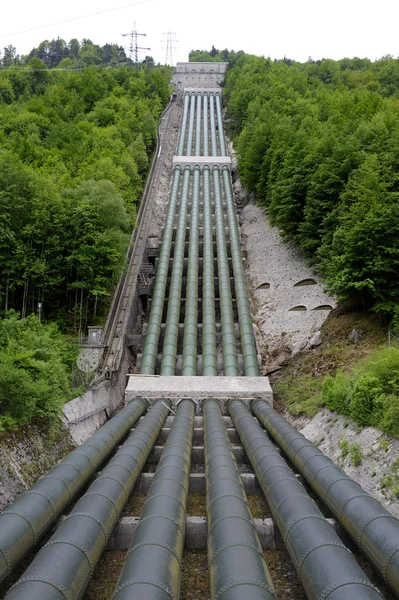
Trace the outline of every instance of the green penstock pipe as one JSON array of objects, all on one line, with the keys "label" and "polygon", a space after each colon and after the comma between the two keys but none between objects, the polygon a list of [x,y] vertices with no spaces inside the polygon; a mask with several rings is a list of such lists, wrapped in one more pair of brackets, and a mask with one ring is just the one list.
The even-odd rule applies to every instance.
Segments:
[{"label": "green penstock pipe", "polygon": [[183,359],[182,376],[195,376],[197,372],[198,336],[198,275],[199,271],[198,267],[199,253],[199,198],[200,176],[200,169],[197,165],[194,169],[194,175],[190,232],[187,275],[186,297],[184,327],[183,342]]},{"label": "green penstock pipe", "polygon": [[167,600],[179,598],[181,574],[181,566],[184,544],[186,506],[188,494],[195,409],[193,400],[183,400],[179,403],[174,422],[162,454],[139,521],[130,546],[113,596],[114,600],[127,600],[133,598],[149,600]]},{"label": "green penstock pipe", "polygon": [[215,100],[214,95],[212,92],[209,96],[210,110],[210,120],[211,140],[212,156],[218,156],[217,139],[216,131],[215,108]]},{"label": "green penstock pipe", "polygon": [[240,238],[232,189],[230,173],[228,167],[223,167],[222,171],[226,202],[230,237],[231,253],[234,277],[241,341],[241,345],[244,362],[245,376],[260,376],[257,355],[256,344],[253,332],[252,320],[241,249]]},{"label": "green penstock pipe", "polygon": [[213,176],[215,207],[216,233],[218,264],[219,292],[222,333],[223,363],[225,376],[239,376],[236,339],[231,287],[230,274],[226,242],[225,228],[225,224],[223,216],[221,191],[220,186],[220,172],[218,167],[213,167]]},{"label": "green penstock pipe", "polygon": [[161,366],[161,376],[171,376],[175,375],[178,338],[181,306],[184,257],[186,230],[187,210],[189,195],[189,187],[191,176],[191,171],[190,167],[185,167],[184,171],[181,202],[177,228],[175,247],[169,293],[164,340],[163,344]]},{"label": "green penstock pipe", "polygon": [[217,370],[216,322],[215,305],[214,266],[212,215],[211,202],[210,179],[210,169],[206,165],[203,170],[203,198],[204,206],[203,227],[204,231],[203,244],[203,297],[202,308],[203,312],[202,319],[202,340],[203,376],[217,376]]},{"label": "green penstock pipe", "polygon": [[94,473],[144,412],[147,406],[146,400],[138,399],[130,403],[104,425],[84,443],[66,457],[45,476],[38,481],[29,491],[18,498],[0,514],[0,583],[12,572],[61,515],[65,509],[78,495],[83,486],[87,484]]},{"label": "green penstock pipe", "polygon": [[197,104],[196,123],[196,127],[195,150],[195,156],[200,156],[201,152],[201,126],[202,102],[202,98],[201,94],[197,94]]},{"label": "green penstock pipe", "polygon": [[328,507],[351,538],[382,575],[394,592],[399,598],[399,521],[376,500],[367,494],[362,487],[349,477],[314,445],[293,427],[265,401],[257,400],[251,403],[251,410],[264,426],[315,492]]},{"label": "green penstock pipe", "polygon": [[149,318],[140,369],[140,373],[150,375],[154,374],[155,370],[159,338],[161,331],[162,318],[165,299],[166,286],[168,280],[169,264],[173,235],[175,214],[179,187],[181,175],[181,169],[179,165],[174,169],[173,177],[172,188],[165,222],[161,248],[158,262]]},{"label": "green penstock pipe", "polygon": [[359,566],[350,551],[342,542],[297,478],[242,402],[232,399],[228,404],[228,411],[239,434],[241,441],[255,473],[294,565],[309,600],[375,600],[383,598]]},{"label": "green penstock pipe", "polygon": [[195,114],[196,102],[196,94],[192,92],[191,96],[190,107],[190,114],[188,134],[187,138],[187,142],[186,155],[191,157],[192,151],[194,131]]},{"label": "green penstock pipe", "polygon": [[181,157],[184,153],[185,144],[186,136],[186,130],[187,126],[188,112],[190,100],[190,94],[186,92],[184,100],[184,106],[182,122],[179,138],[177,153]]},{"label": "green penstock pipe", "polygon": [[211,600],[237,600],[271,600],[276,598],[272,583],[248,504],[244,488],[223,420],[218,401],[208,400],[203,403],[205,472],[206,484],[206,510],[208,537],[208,560],[210,572],[210,580]]},{"label": "green penstock pipe", "polygon": [[203,99],[203,153],[204,157],[209,155],[209,132],[208,109],[208,94],[204,92]]},{"label": "green penstock pipe", "polygon": [[219,138],[220,152],[221,156],[227,156],[227,152],[225,139],[223,125],[220,94],[216,94],[216,106],[218,126]]},{"label": "green penstock pipe", "polygon": [[7,600],[77,600],[82,597],[96,566],[99,561],[111,534],[126,503],[137,479],[158,436],[169,409],[166,401],[158,401],[103,470],[74,508],[59,526],[55,533],[40,551],[23,575],[6,595]]}]

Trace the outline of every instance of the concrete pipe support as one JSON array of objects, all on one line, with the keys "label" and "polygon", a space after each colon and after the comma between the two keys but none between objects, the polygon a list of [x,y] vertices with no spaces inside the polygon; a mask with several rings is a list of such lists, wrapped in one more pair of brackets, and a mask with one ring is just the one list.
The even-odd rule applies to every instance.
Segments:
[{"label": "concrete pipe support", "polygon": [[181,564],[184,546],[186,509],[188,492],[195,409],[193,400],[184,400],[179,403],[175,419],[162,454],[138,524],[113,596],[117,600],[127,600],[133,598],[144,598],[148,600],[169,600],[180,596]]},{"label": "concrete pipe support", "polygon": [[217,376],[216,319],[215,306],[214,265],[213,237],[211,201],[210,182],[210,169],[206,165],[203,170],[203,191],[204,213],[203,225],[204,229],[203,250],[203,300],[202,305],[203,309],[202,322],[202,340],[203,376]]},{"label": "concrete pipe support", "polygon": [[168,412],[167,402],[158,401],[91,485],[86,493],[78,502],[72,511],[62,522],[56,532],[40,551],[23,575],[6,596],[7,600],[51,600],[80,599],[106,546],[107,542],[139,475],[158,436]]},{"label": "concrete pipe support", "polygon": [[218,402],[213,399],[203,402],[206,493],[206,505],[208,540],[208,559],[210,570],[211,600],[271,600],[276,598],[271,580],[260,544],[237,465],[223,420]]},{"label": "concrete pipe support", "polygon": [[39,480],[27,493],[21,496],[0,515],[0,583],[5,579],[49,529],[71,501],[75,499],[82,488],[89,480],[101,464],[110,454],[132,426],[146,410],[147,403],[142,399],[133,401],[103,426],[83,444],[65,458],[44,477]]},{"label": "concrete pipe support", "polygon": [[197,372],[198,336],[198,300],[199,248],[199,202],[200,170],[197,165],[194,169],[194,177],[192,199],[191,221],[189,245],[187,277],[186,298],[183,343],[183,357],[182,376],[195,376]]},{"label": "concrete pipe support", "polygon": [[242,354],[243,353],[245,376],[260,376],[255,339],[253,332],[252,320],[247,287],[240,242],[240,237],[232,189],[230,171],[226,166],[222,170],[227,210],[233,269],[240,331]]},{"label": "concrete pipe support", "polygon": [[225,376],[238,376],[239,374],[235,328],[231,288],[229,263],[226,243],[225,226],[223,215],[219,168],[214,167],[213,172],[214,195],[215,207],[215,221],[218,263],[219,292],[222,335],[223,361]]},{"label": "concrete pipe support", "polygon": [[251,403],[252,411],[314,490],[331,511],[351,538],[380,572],[395,593],[399,598],[399,521],[376,500],[369,495],[316,447],[293,427],[267,403],[261,400],[256,400]]},{"label": "concrete pipe support", "polygon": [[156,362],[158,345],[161,329],[162,319],[169,268],[169,263],[173,236],[175,213],[181,174],[181,169],[178,165],[174,170],[171,194],[165,221],[164,229],[153,294],[152,296],[151,307],[146,334],[140,371],[141,374],[154,374]]},{"label": "concrete pipe support", "polygon": [[[161,376],[171,376],[175,375],[176,361],[180,316],[185,244],[187,212],[191,174],[191,167],[185,167],[184,172],[179,216],[178,220],[171,278],[170,283],[164,340],[163,344],[161,366]],[[190,119],[190,129],[192,126],[191,117]]]},{"label": "concrete pipe support", "polygon": [[233,400],[228,403],[228,411],[240,436],[241,441],[256,475],[301,581],[308,599],[313,600],[327,599],[332,600],[375,600],[383,598],[372,585],[353,557],[350,551],[341,541],[335,532],[279,453],[243,404],[243,402]]}]

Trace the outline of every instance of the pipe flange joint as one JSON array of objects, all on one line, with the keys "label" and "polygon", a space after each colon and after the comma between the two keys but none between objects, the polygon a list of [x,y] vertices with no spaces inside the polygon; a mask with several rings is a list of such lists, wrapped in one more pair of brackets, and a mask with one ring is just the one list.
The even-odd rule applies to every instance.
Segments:
[{"label": "pipe flange joint", "polygon": [[[7,509],[1,514],[8,514],[15,515],[21,518],[27,522],[30,527],[32,531],[33,537],[33,545],[37,545],[36,544],[38,540],[38,535],[36,529],[34,525],[31,521],[31,519],[19,512],[14,510],[7,510]],[[26,492],[27,494],[30,493],[34,493],[32,492]]]},{"label": "pipe flange joint", "polygon": [[231,582],[223,586],[217,593],[214,597],[214,600],[218,600],[225,592],[235,587],[243,585],[252,585],[260,588],[264,590],[269,592],[275,599],[276,597],[274,589],[270,586],[260,581],[252,579],[239,579]]},{"label": "pipe flange joint", "polygon": [[12,587],[10,591],[19,585],[30,582],[35,582],[46,583],[57,590],[57,591],[61,592],[65,600],[74,600],[74,597],[68,589],[59,582],[49,577],[41,576],[37,576],[31,575],[33,576],[28,576],[20,578]]},{"label": "pipe flange joint", "polygon": [[143,585],[147,585],[147,584],[152,586],[157,587],[163,591],[170,596],[171,600],[177,600],[179,599],[175,596],[170,588],[161,582],[148,578],[145,579],[141,578],[134,578],[136,579],[131,579],[116,588],[112,597],[114,598],[119,592],[132,585],[139,584]]},{"label": "pipe flange joint", "polygon": [[345,578],[334,582],[327,587],[321,594],[318,598],[318,600],[326,600],[331,593],[337,589],[344,586],[352,584],[363,585],[376,591],[379,592],[379,590],[367,580],[358,578]]},{"label": "pipe flange joint", "polygon": [[126,558],[133,552],[141,547],[144,547],[149,545],[156,546],[163,548],[167,550],[173,554],[181,568],[182,560],[177,551],[171,546],[167,544],[162,544],[155,540],[144,540],[144,541],[134,545],[128,551]]}]

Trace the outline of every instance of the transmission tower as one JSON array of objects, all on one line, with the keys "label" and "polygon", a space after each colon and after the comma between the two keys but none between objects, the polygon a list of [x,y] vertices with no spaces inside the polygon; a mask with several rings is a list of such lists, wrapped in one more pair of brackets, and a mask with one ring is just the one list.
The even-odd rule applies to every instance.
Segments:
[{"label": "transmission tower", "polygon": [[[167,35],[166,40],[161,40],[161,42],[166,44],[166,57],[165,64],[170,64],[170,66],[173,66],[173,55],[172,51],[177,48],[173,44],[178,42],[179,41],[171,37],[177,34],[175,32],[171,32],[169,28],[169,30],[167,33],[163,33],[163,35]],[[165,49],[165,46],[163,46],[163,49]]]},{"label": "transmission tower", "polygon": [[122,34],[123,37],[130,37],[129,53],[129,57],[132,62],[134,62],[135,66],[138,67],[139,59],[139,51],[151,50],[151,48],[138,47],[138,37],[146,37],[146,34],[137,32],[136,23],[134,22],[132,31],[128,33]]}]

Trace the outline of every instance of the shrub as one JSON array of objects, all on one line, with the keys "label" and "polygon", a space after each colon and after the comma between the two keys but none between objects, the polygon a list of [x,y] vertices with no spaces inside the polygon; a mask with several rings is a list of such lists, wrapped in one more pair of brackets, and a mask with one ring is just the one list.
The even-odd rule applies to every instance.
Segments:
[{"label": "shrub", "polygon": [[366,375],[355,381],[351,395],[349,407],[349,413],[351,418],[358,423],[364,426],[370,426],[373,422],[373,413],[376,407],[376,400],[382,392],[382,389],[378,378],[370,375]]},{"label": "shrub", "polygon": [[362,448],[360,444],[352,443],[353,444],[349,444],[348,453],[349,451],[349,457],[352,464],[352,465],[357,467],[361,464],[363,457],[363,452]]},{"label": "shrub", "polygon": [[345,415],[349,415],[349,402],[351,386],[349,378],[343,372],[337,372],[335,379],[329,376],[325,377],[323,385],[323,400],[326,406],[331,410],[333,410]]},{"label": "shrub", "polygon": [[71,364],[75,360],[78,349],[76,345],[68,341],[59,332],[55,324],[47,325],[41,324],[35,316],[20,320],[16,314],[12,314],[9,318],[0,321],[0,430],[16,428],[25,424],[35,418],[39,418],[50,424],[56,421],[64,403],[73,396],[70,383]]},{"label": "shrub", "polygon": [[339,442],[338,445],[341,450],[341,456],[342,458],[346,458],[348,454],[349,450],[349,443],[347,439],[346,438],[342,438]]},{"label": "shrub", "polygon": [[385,348],[375,354],[363,363],[350,376],[338,371],[336,378],[326,377],[323,384],[322,402],[330,409],[348,416],[361,426],[373,426],[392,436],[399,437],[399,348]]}]

